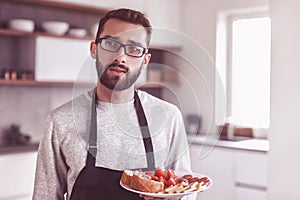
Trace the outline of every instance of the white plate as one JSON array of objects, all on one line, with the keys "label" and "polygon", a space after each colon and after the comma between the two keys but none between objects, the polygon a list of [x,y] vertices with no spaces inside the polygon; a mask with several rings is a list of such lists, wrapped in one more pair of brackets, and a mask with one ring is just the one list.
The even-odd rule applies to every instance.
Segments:
[{"label": "white plate", "polygon": [[186,174],[190,174],[194,177],[203,178],[201,177],[206,177],[209,179],[210,183],[208,186],[202,186],[200,190],[195,191],[191,192],[178,193],[170,194],[164,194],[154,193],[144,192],[132,189],[122,184],[120,180],[120,186],[127,190],[131,192],[137,193],[140,194],[147,196],[161,198],[181,198],[184,196],[194,194],[200,192],[202,192],[206,190],[211,187],[213,183],[212,179],[207,176],[195,173],[180,172],[176,171],[174,173],[178,176],[182,177],[182,176]]}]

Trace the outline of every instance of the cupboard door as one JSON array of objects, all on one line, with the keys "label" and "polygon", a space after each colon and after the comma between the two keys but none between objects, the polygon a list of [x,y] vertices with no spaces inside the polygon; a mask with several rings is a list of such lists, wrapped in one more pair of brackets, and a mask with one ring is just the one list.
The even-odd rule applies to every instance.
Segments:
[{"label": "cupboard door", "polygon": [[254,200],[252,199],[259,200],[266,200],[267,180],[267,155],[265,152],[243,151],[237,151],[235,156],[236,160],[236,167],[235,165],[236,171],[236,200]]},{"label": "cupboard door", "polygon": [[266,188],[267,186],[267,154],[263,152],[238,151],[237,153],[236,151],[236,182],[238,183],[256,186],[257,187]]},{"label": "cupboard door", "polygon": [[192,145],[190,148],[192,171],[195,172],[206,175],[213,179],[213,186],[206,191],[198,193],[197,199],[200,200],[206,199],[213,200],[222,200],[226,199],[230,200],[233,199],[234,191],[234,175],[233,162],[234,156],[233,152],[227,149],[221,148],[213,148],[211,152],[203,159],[199,159],[201,149],[201,145]]},{"label": "cupboard door", "polygon": [[267,200],[266,191],[258,190],[247,188],[237,187],[236,190],[236,200]]},{"label": "cupboard door", "polygon": [[29,153],[8,154],[4,155],[0,155],[0,175],[1,179],[0,184],[0,200],[7,199],[22,200],[31,199],[32,197],[34,183],[35,171],[37,152],[27,152]]},{"label": "cupboard door", "polygon": [[35,79],[38,81],[72,81],[80,80],[82,82],[95,82],[96,78],[96,72],[95,61],[90,56],[90,41],[86,40],[81,40],[65,38],[43,37],[36,37],[36,46],[35,53],[36,51],[35,66]]}]

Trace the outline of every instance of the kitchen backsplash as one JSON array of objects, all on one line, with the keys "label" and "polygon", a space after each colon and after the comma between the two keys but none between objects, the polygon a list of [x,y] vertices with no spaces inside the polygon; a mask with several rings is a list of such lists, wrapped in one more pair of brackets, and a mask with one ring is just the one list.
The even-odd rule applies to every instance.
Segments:
[{"label": "kitchen backsplash", "polygon": [[3,145],[5,143],[4,134],[5,129],[9,128],[11,124],[16,124],[20,126],[20,132],[28,134],[31,136],[31,141],[35,142],[39,141],[40,137],[43,132],[45,121],[50,110],[51,110],[69,100],[72,98],[72,94],[73,88],[71,87],[8,87],[10,86],[5,87],[1,86],[0,89],[0,97],[1,101],[0,106],[0,145]]}]

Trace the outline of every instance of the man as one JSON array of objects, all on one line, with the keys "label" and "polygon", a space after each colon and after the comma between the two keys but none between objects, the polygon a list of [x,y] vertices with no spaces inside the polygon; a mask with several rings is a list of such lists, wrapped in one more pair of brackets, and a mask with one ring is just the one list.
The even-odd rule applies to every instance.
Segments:
[{"label": "man", "polygon": [[92,91],[86,93],[61,106],[50,113],[47,121],[47,125],[39,149],[33,200],[47,199],[56,200],[67,198],[73,200],[79,199],[83,200],[104,199],[155,199],[150,197],[135,194],[121,188],[119,182],[123,169],[142,169],[153,170],[157,167],[165,169],[170,168],[183,171],[190,171],[190,161],[185,131],[181,114],[177,107],[154,97],[144,92],[134,90],[134,84],[141,72],[149,63],[151,55],[148,51],[148,47],[151,35],[151,25],[148,19],[140,12],[127,9],[112,10],[100,20],[97,35],[95,41],[91,43],[90,51],[92,58],[96,60],[96,67],[98,75],[97,87]]}]

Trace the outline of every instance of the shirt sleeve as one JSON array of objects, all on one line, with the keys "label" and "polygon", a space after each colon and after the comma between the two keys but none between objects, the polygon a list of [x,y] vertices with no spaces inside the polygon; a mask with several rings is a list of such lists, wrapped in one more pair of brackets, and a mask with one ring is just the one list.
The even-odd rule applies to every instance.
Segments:
[{"label": "shirt sleeve", "polygon": [[178,171],[183,171],[190,172],[191,170],[190,158],[189,149],[186,132],[182,116],[179,110],[176,107],[176,111],[174,116],[173,125],[172,123],[173,130],[172,128],[173,133],[169,151],[167,159],[166,158],[165,168],[171,168]]},{"label": "shirt sleeve", "polygon": [[67,190],[67,167],[65,163],[63,154],[60,150],[59,140],[56,129],[55,124],[53,117],[50,114],[47,119],[44,133],[40,142],[38,153],[36,169],[34,189],[33,200],[49,199],[56,200],[63,200],[65,194]]}]

